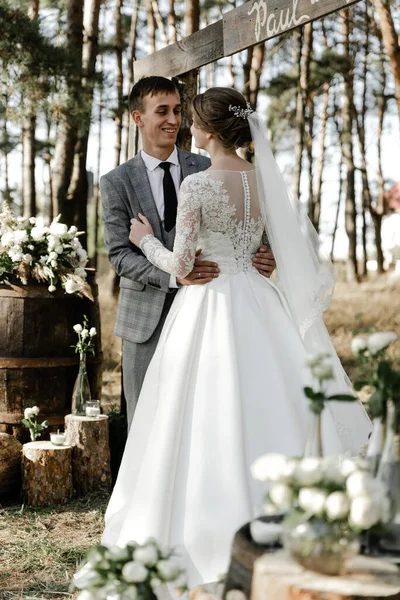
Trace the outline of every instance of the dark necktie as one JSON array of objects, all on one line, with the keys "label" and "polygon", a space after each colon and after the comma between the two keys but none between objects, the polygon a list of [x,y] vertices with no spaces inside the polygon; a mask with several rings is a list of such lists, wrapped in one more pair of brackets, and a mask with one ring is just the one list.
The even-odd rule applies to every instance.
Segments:
[{"label": "dark necktie", "polygon": [[164,229],[168,232],[174,228],[176,223],[177,207],[177,198],[175,186],[170,170],[171,163],[167,162],[162,162],[158,165],[164,170],[163,182],[164,204]]}]

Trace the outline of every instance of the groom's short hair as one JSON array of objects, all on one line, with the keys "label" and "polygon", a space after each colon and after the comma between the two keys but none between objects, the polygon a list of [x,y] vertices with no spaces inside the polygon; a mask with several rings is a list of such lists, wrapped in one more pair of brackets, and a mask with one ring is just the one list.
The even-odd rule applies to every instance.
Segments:
[{"label": "groom's short hair", "polygon": [[179,93],[179,90],[175,82],[161,76],[150,76],[146,77],[142,77],[131,89],[128,102],[130,115],[135,110],[144,111],[144,105],[143,101],[146,96],[153,96],[159,93]]}]

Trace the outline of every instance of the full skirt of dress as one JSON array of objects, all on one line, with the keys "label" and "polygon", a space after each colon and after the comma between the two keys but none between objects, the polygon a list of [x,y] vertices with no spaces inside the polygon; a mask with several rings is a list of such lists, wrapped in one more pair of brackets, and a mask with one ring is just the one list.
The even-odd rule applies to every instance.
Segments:
[{"label": "full skirt of dress", "polygon": [[[118,477],[106,514],[106,523],[102,544],[122,546],[132,539],[141,543],[152,536],[163,545],[176,547],[183,558],[190,586],[215,581],[227,570],[233,535],[239,527],[260,514],[264,487],[251,477],[250,464],[265,452],[276,452],[298,457],[303,453],[309,416],[308,402],[302,389],[308,376],[304,366],[306,351],[286,308],[284,299],[274,284],[252,270],[231,275],[223,274],[207,285],[183,287],[177,293],[146,376],[128,438]],[[341,421],[338,425],[329,407],[323,412],[323,442],[326,455],[347,452],[355,455],[368,438],[370,422],[359,402],[340,404]]]}]

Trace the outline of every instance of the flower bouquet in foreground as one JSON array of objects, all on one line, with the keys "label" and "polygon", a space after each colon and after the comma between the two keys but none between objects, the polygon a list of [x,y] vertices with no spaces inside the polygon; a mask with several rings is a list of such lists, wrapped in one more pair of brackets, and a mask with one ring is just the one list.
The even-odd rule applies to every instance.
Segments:
[{"label": "flower bouquet in foreground", "polygon": [[387,496],[386,486],[371,475],[365,462],[342,457],[308,458],[297,459],[278,454],[267,454],[257,459],[250,468],[255,479],[271,484],[265,499],[266,512],[273,513],[284,512],[283,527],[283,546],[306,568],[333,575],[339,573],[346,558],[358,551],[358,534],[365,530],[377,529],[390,520],[390,502]]},{"label": "flower bouquet in foreground", "polygon": [[78,232],[75,226],[69,228],[64,224],[59,222],[60,215],[47,227],[40,218],[34,218],[16,217],[5,203],[0,214],[0,283],[7,281],[10,276],[15,276],[26,286],[31,279],[47,283],[49,292],[55,292],[59,283],[64,288],[66,293],[79,293],[93,300],[90,287],[86,281],[86,273],[87,255],[78,238],[84,232]]},{"label": "flower bouquet in foreground", "polygon": [[91,549],[88,553],[85,561],[73,577],[72,590],[79,589],[78,600],[153,600],[158,589],[167,583],[174,583],[177,595],[184,592],[187,588],[182,579],[184,572],[174,555],[173,550],[161,548],[154,539],[149,539],[145,544],[141,545],[135,542],[130,542],[123,548],[115,546],[106,547],[100,545]]}]

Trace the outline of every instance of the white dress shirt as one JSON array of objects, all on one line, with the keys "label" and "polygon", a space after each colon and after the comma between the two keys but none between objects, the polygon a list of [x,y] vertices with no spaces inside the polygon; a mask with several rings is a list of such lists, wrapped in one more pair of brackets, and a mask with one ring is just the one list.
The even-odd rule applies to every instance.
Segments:
[{"label": "white dress shirt", "polygon": [[[146,167],[151,189],[158,213],[163,227],[164,225],[164,217],[165,209],[163,189],[163,181],[164,171],[159,166],[161,162],[167,162],[171,163],[170,172],[175,185],[176,192],[178,198],[181,176],[181,170],[178,158],[177,148],[175,146],[173,151],[166,161],[162,161],[152,156],[141,150],[141,156]],[[171,288],[177,288],[176,278],[171,275],[169,286]]]}]

